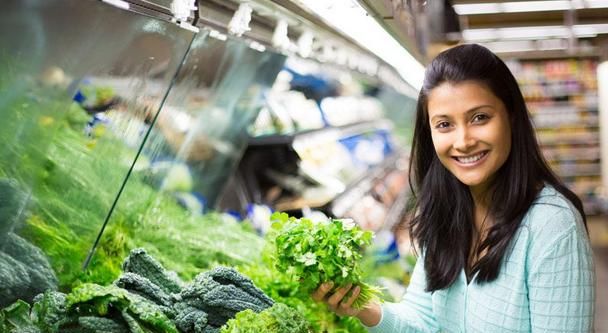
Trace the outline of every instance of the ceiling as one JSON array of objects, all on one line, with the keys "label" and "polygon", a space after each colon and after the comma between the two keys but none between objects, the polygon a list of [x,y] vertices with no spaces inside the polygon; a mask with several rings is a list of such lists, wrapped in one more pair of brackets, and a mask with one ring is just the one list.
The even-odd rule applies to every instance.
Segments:
[{"label": "ceiling", "polygon": [[[408,50],[424,63],[441,51],[457,43],[481,43],[505,58],[546,58],[570,56],[603,56],[608,53],[608,0],[545,0],[535,1],[513,0],[358,0],[384,27],[390,33]],[[471,14],[458,5],[482,5],[507,12]],[[454,21],[460,24],[460,33],[445,33],[445,27],[453,26]],[[530,5],[537,8],[532,8],[527,11]]]},{"label": "ceiling", "polygon": [[[467,8],[459,9],[459,5],[484,4],[494,3],[500,5],[506,5],[501,8],[507,11],[512,10],[517,12],[510,12],[458,15],[462,32],[462,40],[466,42],[478,42],[486,45],[504,57],[558,57],[572,55],[600,55],[608,42],[608,0],[592,1],[579,0],[569,1],[549,0],[535,1],[531,4],[545,10],[535,11],[525,11],[531,1],[513,0],[506,1],[494,0],[451,0],[456,12],[462,14]],[[607,8],[585,8],[594,6]]]}]

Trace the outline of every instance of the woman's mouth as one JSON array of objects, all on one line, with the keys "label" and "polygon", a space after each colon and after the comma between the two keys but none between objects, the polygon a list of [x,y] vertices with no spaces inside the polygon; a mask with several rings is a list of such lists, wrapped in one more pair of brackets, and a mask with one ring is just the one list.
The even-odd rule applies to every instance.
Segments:
[{"label": "woman's mouth", "polygon": [[469,166],[475,165],[481,162],[487,155],[489,151],[483,151],[473,155],[463,156],[453,156],[452,158],[458,162],[459,164]]}]

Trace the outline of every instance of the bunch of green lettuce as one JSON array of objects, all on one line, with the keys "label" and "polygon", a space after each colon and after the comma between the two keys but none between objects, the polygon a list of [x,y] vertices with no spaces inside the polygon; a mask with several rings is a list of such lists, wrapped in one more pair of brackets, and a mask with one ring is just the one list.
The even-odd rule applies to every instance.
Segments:
[{"label": "bunch of green lettuce", "polygon": [[331,219],[319,222],[314,222],[306,218],[298,219],[291,217],[284,213],[275,213],[272,217],[272,234],[275,251],[274,255],[277,270],[285,272],[300,281],[298,288],[307,296],[317,288],[322,282],[332,281],[336,289],[349,284],[360,286],[361,290],[358,298],[353,304],[354,308],[359,309],[371,301],[378,300],[381,290],[362,281],[361,260],[363,256],[362,249],[371,243],[373,236],[373,232],[360,230],[352,220]]}]

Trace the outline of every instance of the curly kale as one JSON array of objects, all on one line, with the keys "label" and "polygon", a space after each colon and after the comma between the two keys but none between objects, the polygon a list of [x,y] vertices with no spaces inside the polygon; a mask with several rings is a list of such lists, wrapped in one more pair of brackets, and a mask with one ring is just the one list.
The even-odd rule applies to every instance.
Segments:
[{"label": "curly kale", "polygon": [[269,333],[308,333],[312,332],[309,323],[295,310],[282,303],[276,303],[271,307],[259,313],[250,310],[246,310],[237,314],[235,318],[228,321],[226,325],[222,327],[221,333],[256,333],[260,332]]},{"label": "curly kale", "polygon": [[156,285],[163,289],[167,293],[177,293],[181,292],[183,283],[174,272],[169,272],[155,259],[146,253],[145,249],[139,248],[131,251],[129,255],[125,260],[122,267],[124,272],[134,273],[146,278]]},{"label": "curly kale", "polygon": [[171,307],[173,302],[170,295],[163,291],[163,289],[146,278],[140,275],[132,273],[124,273],[113,283],[119,287],[127,290],[132,293],[137,294],[159,305],[167,307]]}]

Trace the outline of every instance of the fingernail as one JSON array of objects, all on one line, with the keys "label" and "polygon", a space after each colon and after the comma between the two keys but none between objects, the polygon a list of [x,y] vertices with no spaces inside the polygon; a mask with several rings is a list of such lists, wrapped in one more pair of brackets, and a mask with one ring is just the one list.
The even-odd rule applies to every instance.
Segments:
[{"label": "fingernail", "polygon": [[360,287],[358,286],[356,286],[353,292],[356,293],[358,293],[360,291]]},{"label": "fingernail", "polygon": [[325,287],[329,289],[329,288],[333,287],[333,283],[334,282],[330,281],[325,283]]}]

